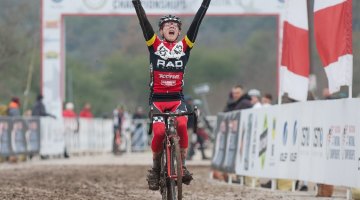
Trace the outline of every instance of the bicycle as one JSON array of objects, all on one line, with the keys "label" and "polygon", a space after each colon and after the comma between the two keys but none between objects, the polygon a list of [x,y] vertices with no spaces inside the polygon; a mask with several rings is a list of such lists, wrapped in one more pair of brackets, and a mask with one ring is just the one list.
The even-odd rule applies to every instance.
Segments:
[{"label": "bicycle", "polygon": [[[151,108],[150,115],[151,121],[155,117],[163,117],[165,124],[165,138],[163,144],[163,149],[161,159],[160,182],[160,191],[163,200],[182,200],[182,178],[183,174],[182,165],[182,160],[180,152],[179,139],[176,129],[177,124],[176,117],[194,115],[194,131],[196,131],[197,125],[197,108],[195,107],[193,112],[189,112],[175,113],[171,112],[157,113],[153,113],[153,108]],[[150,135],[152,131],[152,123],[150,123],[149,134]]]}]

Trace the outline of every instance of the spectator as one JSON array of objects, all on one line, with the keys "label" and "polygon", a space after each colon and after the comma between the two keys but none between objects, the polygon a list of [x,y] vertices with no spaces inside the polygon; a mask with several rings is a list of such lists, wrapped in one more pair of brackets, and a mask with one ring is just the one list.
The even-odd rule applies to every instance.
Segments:
[{"label": "spectator", "polygon": [[23,114],[24,117],[31,117],[32,116],[32,112],[29,108],[28,110],[26,110]]},{"label": "spectator", "polygon": [[272,105],[272,95],[268,93],[263,96],[261,102],[262,100],[262,105],[263,107],[267,107]]},{"label": "spectator", "polygon": [[[64,121],[65,133],[66,136],[70,135],[70,137],[71,137],[79,132],[79,125],[80,125],[78,120],[77,117],[76,119],[77,115],[74,111],[74,105],[72,102],[69,102],[65,104],[65,109],[62,114],[65,119]],[[66,144],[64,150],[64,156],[65,158],[69,158],[70,156],[67,149],[67,146],[70,145],[69,141],[67,138],[69,137],[64,137],[67,139],[65,140]]]},{"label": "spectator", "polygon": [[53,118],[57,118],[54,115],[47,113],[46,109],[42,101],[43,100],[43,96],[40,94],[37,96],[37,100],[35,104],[32,109],[32,116],[48,116]]},{"label": "spectator", "polygon": [[[193,111],[194,108],[193,101],[192,97],[190,96],[185,95],[184,99],[186,104],[186,110],[189,111]],[[190,134],[194,133],[193,132],[194,124],[194,117],[190,115],[189,117],[188,115],[187,128],[188,128],[188,132],[189,136],[191,136]],[[188,138],[191,139],[191,137]],[[191,142],[191,140],[188,141]]]},{"label": "spectator", "polygon": [[261,94],[259,90],[255,89],[250,89],[252,90],[249,90],[248,94],[251,98],[252,109],[253,108],[261,108],[262,106],[261,101],[260,103]]},{"label": "spectator", "polygon": [[[234,85],[229,96],[229,100],[227,102],[224,112],[229,112],[231,111],[244,109],[251,108],[252,106],[251,101],[251,97],[245,93],[243,87],[240,85]],[[213,171],[214,175],[214,178],[227,180],[229,175],[226,173],[222,173],[216,170]],[[238,179],[237,182],[239,179],[239,175],[235,178]]]},{"label": "spectator", "polygon": [[227,112],[235,110],[239,110],[243,109],[250,108],[252,107],[251,102],[251,98],[246,94],[244,94],[243,89],[244,88],[240,85],[237,85],[233,87],[231,92],[230,97],[224,110],[224,112]]},{"label": "spectator", "polygon": [[81,111],[79,116],[82,118],[93,118],[93,115],[91,111],[91,104],[89,103],[85,103],[85,104],[82,110]]},{"label": "spectator", "polygon": [[[200,99],[195,99],[194,101],[186,102],[189,103],[191,107],[196,106],[198,107],[197,130],[195,133],[192,133],[192,137],[188,137],[192,139],[191,140],[189,151],[187,157],[188,161],[189,159],[190,161],[195,154],[196,147],[198,143],[199,144],[199,148],[198,148],[201,152],[202,160],[206,160],[210,159],[206,156],[205,151],[205,141],[209,139],[208,134],[206,129],[212,129],[205,117],[206,116],[203,116],[201,111],[199,107],[200,107],[202,103]],[[192,122],[190,122],[190,126],[187,128],[191,127],[191,131],[187,131],[189,132],[193,132],[194,126],[195,125],[193,120],[194,120],[193,116],[191,116],[191,118]],[[188,120],[188,125],[189,123],[190,120]],[[190,115],[189,118],[190,119]]]},{"label": "spectator", "polygon": [[72,118],[76,118],[77,115],[76,114],[74,111],[74,104],[72,102],[68,102],[67,104],[66,102],[65,109],[63,112],[63,117]]},{"label": "spectator", "polygon": [[139,106],[136,108],[136,110],[133,116],[133,119],[146,119],[147,117],[145,113],[144,114],[144,110],[143,107]]},{"label": "spectator", "polygon": [[12,101],[9,103],[7,112],[8,116],[14,117],[17,116],[21,116],[20,109],[20,101],[18,97],[14,97],[10,100]]},{"label": "spectator", "polygon": [[124,106],[118,106],[113,112],[114,131],[113,134],[113,153],[116,155],[120,153],[121,137],[122,130],[122,126],[124,119],[125,114],[125,110]]},{"label": "spectator", "polygon": [[6,116],[7,114],[7,106],[5,105],[0,105],[0,116]]},{"label": "spectator", "polygon": [[[188,146],[189,148],[186,157],[187,160],[191,160],[191,158],[194,152],[194,144],[196,141],[196,135],[194,132],[194,116],[190,115],[191,116],[188,116],[187,124],[188,142]],[[184,97],[186,109],[188,111],[193,111],[194,107],[193,102],[193,100],[191,96],[185,95]]]}]

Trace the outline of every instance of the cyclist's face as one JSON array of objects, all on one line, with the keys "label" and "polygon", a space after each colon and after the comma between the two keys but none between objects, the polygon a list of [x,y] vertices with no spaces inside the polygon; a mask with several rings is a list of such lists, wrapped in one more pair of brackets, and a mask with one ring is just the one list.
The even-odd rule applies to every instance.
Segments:
[{"label": "cyclist's face", "polygon": [[160,29],[160,33],[167,41],[171,42],[174,42],[178,37],[180,35],[180,31],[179,24],[175,22],[167,22],[165,23],[164,23],[161,30]]}]

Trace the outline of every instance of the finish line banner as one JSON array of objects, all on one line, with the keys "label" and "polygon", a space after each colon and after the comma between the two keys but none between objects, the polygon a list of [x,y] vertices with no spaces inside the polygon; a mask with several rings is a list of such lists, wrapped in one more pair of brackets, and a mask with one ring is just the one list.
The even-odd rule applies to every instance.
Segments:
[{"label": "finish line banner", "polygon": [[[131,0],[41,0],[41,48],[42,88],[44,99],[44,103],[48,111],[60,118],[62,111],[62,103],[65,98],[65,75],[66,35],[66,22],[67,16],[137,16]],[[285,6],[284,1],[280,0],[212,0],[206,15],[223,16],[235,15],[239,16],[244,15],[256,15],[275,17],[279,22],[278,26],[279,30],[278,33],[282,33],[281,19]],[[167,15],[171,13],[180,16],[194,16],[201,4],[203,0],[141,0],[143,7],[148,15]]]},{"label": "finish line banner", "polygon": [[[241,113],[238,131],[236,156],[235,161],[235,170],[236,174],[249,176],[269,178],[279,178],[308,181],[350,187],[360,187],[360,114],[358,111],[360,104],[360,99],[343,99],[341,100],[319,101],[296,103],[257,109],[250,109],[234,112],[230,114]],[[222,151],[226,152],[222,159],[215,156],[220,156],[221,149],[217,143],[214,148],[214,155],[213,166],[217,168],[214,161],[219,160],[225,160],[230,151]],[[228,139],[224,146],[230,146],[233,141]],[[218,120],[217,129],[220,134],[221,124]],[[220,167],[220,169],[231,173],[229,169]],[[230,115],[221,113],[219,116],[221,122],[223,115]]]}]

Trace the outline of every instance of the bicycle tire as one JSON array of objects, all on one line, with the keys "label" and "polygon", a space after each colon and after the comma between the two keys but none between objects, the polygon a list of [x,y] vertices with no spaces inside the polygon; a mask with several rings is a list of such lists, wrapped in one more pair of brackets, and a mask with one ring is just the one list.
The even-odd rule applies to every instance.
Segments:
[{"label": "bicycle tire", "polygon": [[167,156],[166,149],[166,145],[164,141],[164,147],[163,152],[161,158],[161,166],[160,183],[160,192],[162,196],[162,200],[168,200],[167,184],[167,169],[166,154]]},{"label": "bicycle tire", "polygon": [[172,160],[172,166],[173,172],[176,172],[177,178],[176,182],[177,190],[177,200],[182,200],[182,164],[180,151],[179,140],[178,138],[171,138],[172,150],[171,154]]}]

